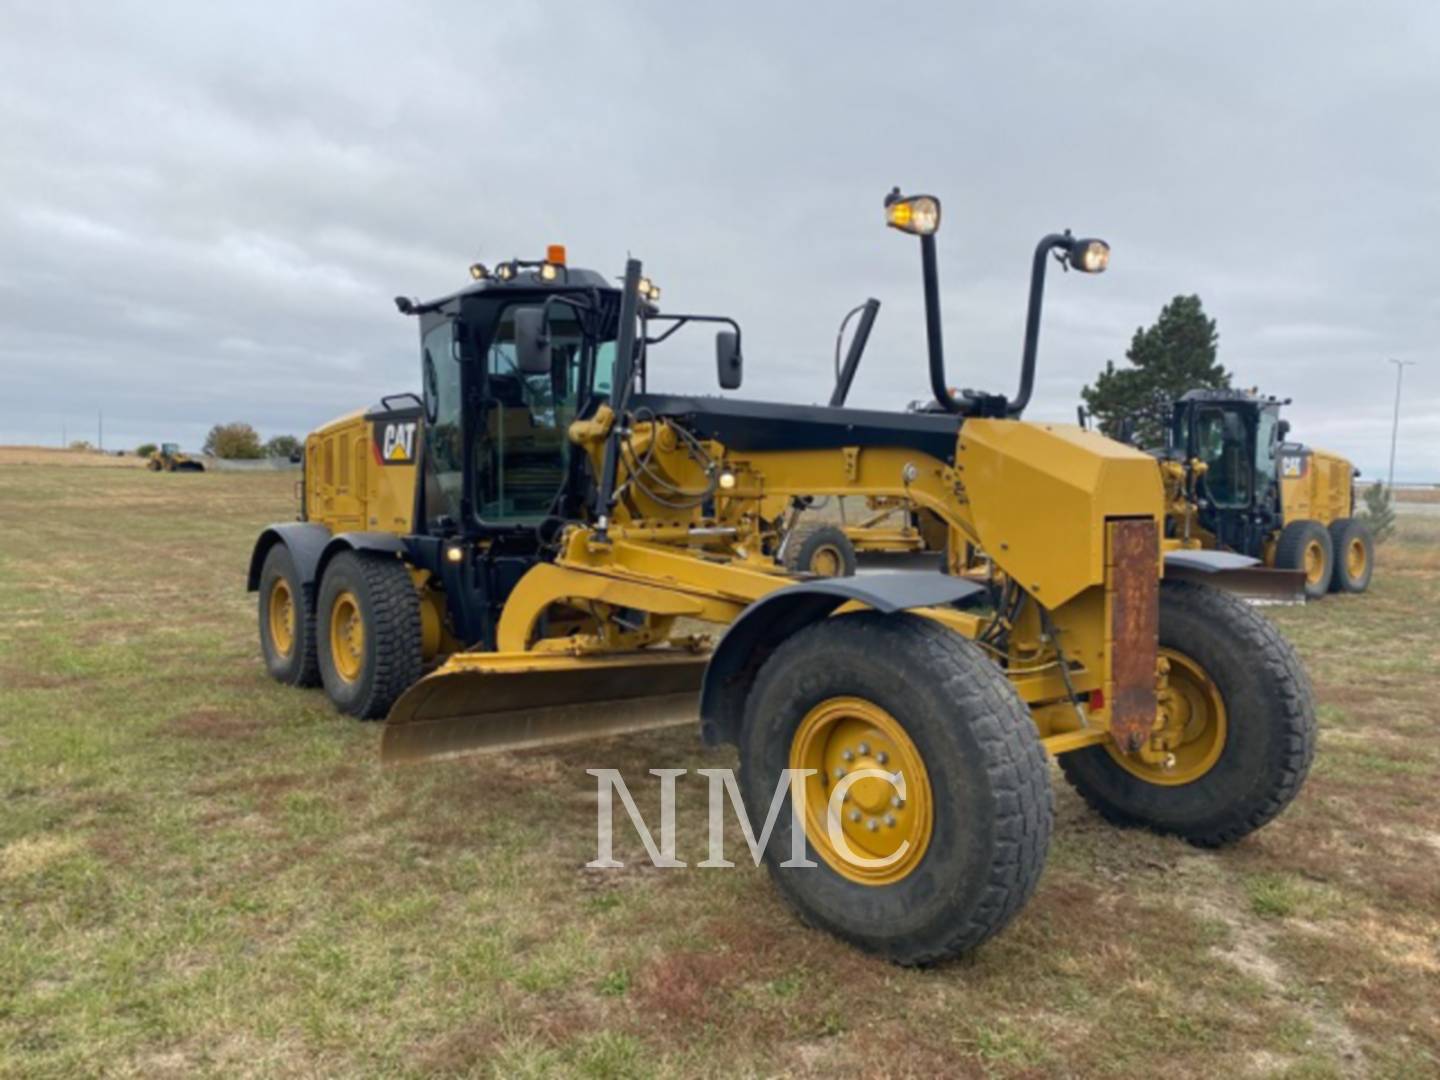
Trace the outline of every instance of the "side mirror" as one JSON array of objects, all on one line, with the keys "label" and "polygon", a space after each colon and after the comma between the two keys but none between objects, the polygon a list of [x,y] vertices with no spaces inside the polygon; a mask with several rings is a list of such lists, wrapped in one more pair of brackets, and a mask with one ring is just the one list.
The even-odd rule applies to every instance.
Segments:
[{"label": "side mirror", "polygon": [[721,389],[730,390],[738,389],[742,383],[742,357],[740,351],[738,334],[732,330],[717,331],[716,340],[716,355],[718,380]]},{"label": "side mirror", "polygon": [[1284,442],[1289,433],[1290,429],[1290,421],[1282,419],[1277,423],[1277,441]]},{"label": "side mirror", "polygon": [[547,329],[544,309],[540,307],[517,308],[514,313],[514,333],[516,356],[519,369],[524,375],[536,375],[549,374],[552,366],[552,351]]}]

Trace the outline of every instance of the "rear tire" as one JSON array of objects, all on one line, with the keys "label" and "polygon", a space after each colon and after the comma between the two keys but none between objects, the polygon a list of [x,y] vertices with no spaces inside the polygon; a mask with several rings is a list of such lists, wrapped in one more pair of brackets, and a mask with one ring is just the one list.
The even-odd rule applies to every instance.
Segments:
[{"label": "rear tire", "polygon": [[808,573],[826,577],[849,577],[856,573],[857,555],[853,544],[841,528],[831,525],[815,523],[798,525],[792,532],[785,547],[784,566],[792,572]]},{"label": "rear tire", "polygon": [[1210,681],[1222,704],[1218,757],[1196,779],[1177,783],[1161,769],[1128,757],[1128,769],[1110,746],[1097,746],[1063,754],[1058,758],[1065,776],[1089,805],[1114,824],[1143,826],[1208,847],[1233,842],[1273,820],[1298,794],[1313,760],[1316,740],[1316,716],[1309,680],[1295,652],[1268,621],[1231,593],[1192,583],[1164,582],[1160,594],[1159,642],[1161,649],[1183,657]]},{"label": "rear tire", "polygon": [[291,553],[284,543],[277,543],[269,550],[263,563],[259,581],[258,618],[261,649],[269,674],[279,682],[296,687],[313,687],[320,683],[316,652],[315,613],[300,580]]},{"label": "rear tire", "polygon": [[[969,952],[1005,926],[1033,895],[1044,865],[1053,823],[1049,768],[1030,713],[1004,675],[972,643],[921,616],[867,612],[824,619],[795,633],[768,658],[747,698],[740,739],[740,785],[750,820],[764,823],[781,775],[805,746],[806,725],[837,701],[863,719],[869,709],[893,732],[887,743],[883,727],[845,727],[842,719],[827,752],[838,762],[847,751],[905,774],[907,753],[918,764],[892,817],[887,784],[875,800],[856,783],[846,816],[863,810],[880,820],[862,822],[881,843],[888,828],[914,839],[915,852],[888,878],[850,866],[842,873],[839,852],[813,825],[804,840],[814,866],[783,866],[791,855],[793,818],[780,811],[764,859],[781,894],[805,922],[902,965],[928,964]],[[824,780],[807,781],[806,814],[825,811],[830,770]],[[891,746],[887,759],[865,758],[880,745]],[[857,844],[866,845],[861,820],[853,820]],[[858,741],[876,734],[874,747]]]},{"label": "rear tire", "polygon": [[1364,522],[1351,518],[1333,521],[1328,528],[1334,554],[1334,570],[1329,587],[1332,592],[1362,593],[1368,588],[1374,568],[1374,544],[1371,532]]},{"label": "rear tire", "polygon": [[393,557],[345,551],[335,556],[325,569],[317,605],[318,666],[327,694],[340,711],[364,720],[383,718],[396,698],[418,680],[422,672],[422,640],[419,598],[405,565]]},{"label": "rear tire", "polygon": [[1308,599],[1321,598],[1329,591],[1335,559],[1331,536],[1328,530],[1316,521],[1302,520],[1292,522],[1283,529],[1277,542],[1275,554],[1275,565],[1282,569],[1300,570],[1306,574],[1304,590]]}]

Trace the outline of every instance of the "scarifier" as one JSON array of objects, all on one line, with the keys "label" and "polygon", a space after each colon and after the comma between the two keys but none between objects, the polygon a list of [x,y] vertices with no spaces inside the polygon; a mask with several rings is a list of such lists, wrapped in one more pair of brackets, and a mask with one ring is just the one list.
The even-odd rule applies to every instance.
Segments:
[{"label": "scarifier", "polygon": [[[1019,393],[951,393],[945,377],[935,245],[939,200],[894,192],[886,201],[887,224],[920,237],[933,412],[896,413],[649,392],[646,371],[660,345],[685,327],[714,322],[720,387],[741,384],[741,327],[726,316],[661,313],[658,291],[632,258],[619,285],[569,263],[558,245],[543,260],[472,267],[472,286],[433,302],[396,301],[420,326],[423,389],[329,424],[307,438],[302,519],[266,528],[254,548],[248,584],[259,593],[260,644],[272,675],[294,685],[322,684],[342,712],[386,720],[384,757],[403,762],[619,732],[697,716],[704,741],[738,746],[740,787],[752,822],[762,822],[789,768],[794,816],[779,817],[764,855],[777,887],[806,920],[898,963],[926,963],[968,951],[1006,925],[1035,889],[1053,823],[1047,750],[1086,799],[1109,819],[1152,826],[1206,845],[1232,841],[1271,820],[1295,796],[1314,750],[1314,712],[1306,678],[1289,646],[1248,606],[1202,582],[1207,552],[1192,552],[1182,580],[1168,574],[1161,478],[1151,457],[1076,426],[1022,421],[1033,386],[1045,269],[1053,257],[1084,273],[1105,269],[1108,246],[1059,232],[1035,249]],[[745,516],[764,500],[833,495],[897,499],[932,514],[992,557],[987,581],[928,572],[832,578],[791,575],[745,548]],[[793,827],[802,829],[815,867],[786,866]],[[728,628],[713,646],[701,623]]]}]

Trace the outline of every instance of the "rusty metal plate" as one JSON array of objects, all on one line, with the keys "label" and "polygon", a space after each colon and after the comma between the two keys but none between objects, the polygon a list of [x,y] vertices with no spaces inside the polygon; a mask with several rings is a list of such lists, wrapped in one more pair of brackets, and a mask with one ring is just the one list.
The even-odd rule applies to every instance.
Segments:
[{"label": "rusty metal plate", "polygon": [[1157,713],[1156,672],[1158,652],[1158,532],[1154,519],[1125,519],[1111,521],[1108,526],[1107,561],[1107,599],[1111,664],[1110,729],[1120,749],[1129,754],[1143,746],[1153,728]]}]

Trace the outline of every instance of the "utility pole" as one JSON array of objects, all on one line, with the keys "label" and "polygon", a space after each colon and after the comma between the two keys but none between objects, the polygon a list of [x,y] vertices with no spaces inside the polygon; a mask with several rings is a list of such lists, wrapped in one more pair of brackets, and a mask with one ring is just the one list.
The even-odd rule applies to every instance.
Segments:
[{"label": "utility pole", "polygon": [[1388,362],[1396,365],[1397,378],[1393,418],[1392,423],[1392,442],[1390,454],[1388,484],[1389,490],[1393,493],[1397,437],[1398,433],[1398,419],[1400,406],[1404,367],[1414,365],[1416,361],[1400,360],[1391,357]]}]

